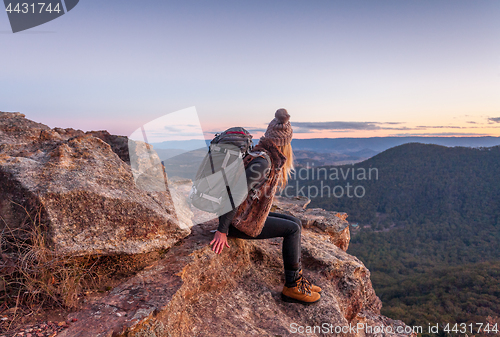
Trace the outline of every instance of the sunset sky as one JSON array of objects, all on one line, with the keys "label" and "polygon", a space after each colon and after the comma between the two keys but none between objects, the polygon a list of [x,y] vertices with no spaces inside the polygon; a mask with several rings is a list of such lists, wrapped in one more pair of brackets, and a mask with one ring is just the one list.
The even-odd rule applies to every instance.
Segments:
[{"label": "sunset sky", "polygon": [[471,0],[283,1],[96,1],[82,0],[72,11],[53,21],[24,32],[12,34],[6,13],[0,15],[0,111],[20,111],[30,119],[55,127],[68,127],[90,130],[106,129],[115,134],[129,135],[146,123],[173,112],[194,106],[206,138],[231,126],[246,126],[256,137],[260,136],[278,108],[285,108],[290,112],[295,138],[400,136],[409,135],[500,135],[500,0]]}]

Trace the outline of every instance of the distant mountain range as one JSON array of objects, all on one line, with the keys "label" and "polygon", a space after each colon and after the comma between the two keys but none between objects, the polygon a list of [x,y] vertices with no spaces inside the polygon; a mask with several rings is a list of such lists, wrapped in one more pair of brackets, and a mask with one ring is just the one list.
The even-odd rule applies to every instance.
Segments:
[{"label": "distant mountain range", "polygon": [[317,152],[334,152],[366,155],[371,152],[363,153],[363,151],[371,151],[376,154],[396,146],[409,143],[416,143],[440,145],[450,147],[460,146],[465,147],[488,147],[500,145],[500,137],[483,136],[485,137],[381,137],[359,138],[327,138],[305,139],[292,139],[292,148],[299,150],[305,150]]},{"label": "distant mountain range", "polygon": [[[356,163],[368,159],[381,152],[393,147],[409,143],[435,144],[450,147],[488,147],[500,145],[500,137],[495,137],[488,136],[484,137],[381,137],[359,138],[325,138],[303,139],[292,139],[292,145],[296,159],[297,166],[316,165],[338,165]],[[210,140],[187,140],[183,141],[167,141],[159,143],[152,143],[153,147],[158,153],[163,160],[173,157],[185,152],[204,148],[209,146]],[[258,139],[254,139],[254,144],[258,144]]]},{"label": "distant mountain range", "polygon": [[[489,137],[382,137],[360,138],[334,138],[312,139],[296,139],[292,140],[292,146],[297,158],[297,166],[316,165],[339,165],[355,163],[368,159],[381,152],[393,147],[409,143],[435,144],[450,147],[488,147],[500,145],[500,137]],[[337,158],[332,158],[331,154],[336,154]]]}]

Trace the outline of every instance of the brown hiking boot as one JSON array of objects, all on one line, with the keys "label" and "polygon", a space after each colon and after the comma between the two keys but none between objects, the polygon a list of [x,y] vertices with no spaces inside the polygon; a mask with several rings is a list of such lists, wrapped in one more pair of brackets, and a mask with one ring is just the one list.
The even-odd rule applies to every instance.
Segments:
[{"label": "brown hiking boot", "polygon": [[[315,285],[311,283],[308,280],[304,279],[304,280],[307,284],[312,292],[314,292],[321,293],[322,289],[318,286]],[[299,272],[299,275],[302,276],[302,268]]]},{"label": "brown hiking boot", "polygon": [[285,285],[282,292],[282,297],[283,301],[288,302],[293,302],[297,303],[306,304],[306,305],[315,303],[319,301],[321,297],[319,293],[311,291],[310,282],[305,280],[303,276],[299,276],[301,277],[295,282],[295,287],[288,287]]}]

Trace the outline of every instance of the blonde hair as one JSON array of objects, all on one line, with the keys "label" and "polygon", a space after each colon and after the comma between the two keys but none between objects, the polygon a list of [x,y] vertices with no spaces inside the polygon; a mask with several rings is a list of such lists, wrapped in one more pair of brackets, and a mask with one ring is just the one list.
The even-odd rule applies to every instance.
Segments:
[{"label": "blonde hair", "polygon": [[294,170],[294,161],[292,148],[290,142],[288,142],[288,143],[282,146],[278,146],[279,149],[287,159],[280,172],[279,183],[280,188],[283,189],[286,187],[289,178],[292,170]]}]

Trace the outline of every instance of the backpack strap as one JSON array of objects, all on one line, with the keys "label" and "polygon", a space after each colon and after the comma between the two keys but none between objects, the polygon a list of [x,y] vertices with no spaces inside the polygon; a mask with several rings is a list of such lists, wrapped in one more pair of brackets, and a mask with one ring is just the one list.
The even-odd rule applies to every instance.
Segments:
[{"label": "backpack strap", "polygon": [[220,205],[222,197],[216,198],[207,194],[203,193],[198,191],[194,185],[193,186],[190,194],[194,194],[199,196],[200,197],[216,203]]},{"label": "backpack strap", "polygon": [[[239,158],[243,157],[242,151],[236,151],[221,147],[214,144],[211,144],[209,148],[209,153],[212,167],[212,171],[214,172],[214,168],[212,159],[211,155],[212,151],[216,151],[225,154],[223,161],[221,165],[221,171],[224,181],[229,198],[233,210],[235,206],[231,191],[230,190],[229,183],[225,171],[228,162],[231,155],[233,155]],[[220,204],[220,200],[218,203],[214,197],[206,195],[200,195],[201,197],[212,201]],[[213,198],[214,200],[208,198]]]},{"label": "backpack strap", "polygon": [[254,157],[254,158],[258,157],[262,157],[266,159],[268,162],[270,168],[271,164],[271,160],[268,154],[264,151],[260,151],[256,152],[250,152],[248,153]]},{"label": "backpack strap", "polygon": [[[262,182],[255,186],[249,191],[251,194],[251,198],[254,199],[259,199],[260,195],[260,194],[258,190],[265,182],[268,179],[270,170],[266,170],[266,174],[265,177]],[[270,169],[271,165],[271,160],[268,154],[264,151],[260,151],[258,152],[249,152],[249,156],[250,155],[255,158],[252,159],[252,160],[258,157],[262,157],[266,159],[268,163],[268,166]]]},{"label": "backpack strap", "polygon": [[237,158],[242,158],[243,154],[242,155],[241,151],[235,151],[223,148],[213,144],[210,145],[210,150],[221,152],[226,154],[225,155],[222,165],[221,163],[221,166],[224,170],[225,169],[229,160],[230,155],[233,155],[239,157]]}]

